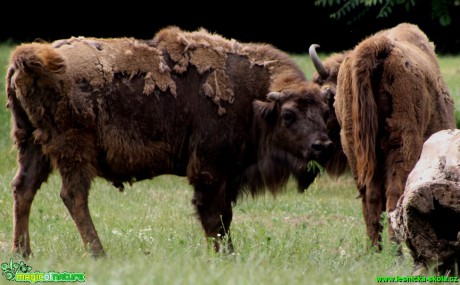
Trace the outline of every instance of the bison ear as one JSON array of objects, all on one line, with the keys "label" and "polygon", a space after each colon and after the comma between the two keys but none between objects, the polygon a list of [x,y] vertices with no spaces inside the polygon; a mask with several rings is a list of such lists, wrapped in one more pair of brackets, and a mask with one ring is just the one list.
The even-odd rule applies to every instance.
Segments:
[{"label": "bison ear", "polygon": [[332,110],[335,100],[335,95],[333,91],[328,88],[329,89],[323,90],[321,94],[323,98],[323,102],[326,103]]},{"label": "bison ear", "polygon": [[254,100],[253,105],[254,113],[263,118],[267,120],[271,120],[275,117],[276,111],[275,102],[265,102],[258,100]]}]

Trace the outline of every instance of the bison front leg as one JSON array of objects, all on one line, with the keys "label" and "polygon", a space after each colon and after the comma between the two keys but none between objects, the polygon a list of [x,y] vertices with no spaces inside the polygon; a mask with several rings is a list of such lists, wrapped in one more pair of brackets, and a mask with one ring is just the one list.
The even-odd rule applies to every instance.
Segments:
[{"label": "bison front leg", "polygon": [[226,187],[223,185],[219,187],[213,187],[209,185],[203,185],[197,184],[195,187],[195,191],[192,203],[195,205],[198,216],[205,233],[207,240],[212,239],[215,252],[219,252],[221,249],[221,244],[226,242],[226,250],[230,253],[234,253],[234,248],[231,239],[230,230],[230,226],[232,219],[232,213],[231,202],[227,197],[225,191]]},{"label": "bison front leg", "polygon": [[299,193],[302,193],[306,191],[309,187],[315,180],[319,173],[319,170],[315,169],[306,170],[302,168],[301,171],[296,171],[298,170],[293,171],[293,175],[297,182],[297,189]]},{"label": "bison front leg", "polygon": [[13,237],[13,251],[27,257],[31,255],[29,228],[29,219],[31,206],[35,195],[43,182],[46,181],[51,171],[49,159],[42,154],[41,147],[35,144],[31,143],[30,144],[20,146],[18,155],[19,169],[12,183],[14,200],[13,215],[14,222]]},{"label": "bison front leg", "polygon": [[83,168],[65,168],[61,169],[62,183],[61,197],[80,233],[85,249],[89,250],[91,255],[96,258],[101,257],[105,255],[103,248],[95,228],[91,218],[88,206],[88,200],[89,190],[92,178],[88,171]]}]

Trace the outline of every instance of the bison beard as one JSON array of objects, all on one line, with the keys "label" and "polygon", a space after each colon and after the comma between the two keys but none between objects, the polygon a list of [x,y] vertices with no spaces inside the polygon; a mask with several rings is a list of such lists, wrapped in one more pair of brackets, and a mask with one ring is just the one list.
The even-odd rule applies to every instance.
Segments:
[{"label": "bison beard", "polygon": [[91,218],[88,206],[88,194],[92,180],[98,176],[106,179],[122,190],[123,183],[149,179],[162,174],[186,175],[194,188],[193,203],[207,238],[215,238],[215,250],[219,250],[219,240],[228,235],[229,251],[233,251],[229,231],[232,215],[232,206],[243,191],[254,195],[267,188],[276,193],[285,184],[291,174],[299,181],[299,187],[307,187],[312,174],[307,172],[307,162],[311,159],[319,159],[331,143],[326,132],[325,117],[329,109],[322,100],[319,88],[306,80],[298,66],[284,53],[268,45],[239,43],[205,31],[185,32],[175,27],[160,30],[152,40],[143,41],[130,38],[111,39],[73,38],[52,43],[34,43],[21,45],[13,52],[7,78],[8,105],[13,114],[12,132],[18,151],[19,170],[12,184],[14,193],[14,226],[13,249],[27,256],[31,254],[28,226],[31,204],[37,191],[53,169],[58,170],[62,178],[61,196],[78,229],[84,244],[95,257],[105,254]]},{"label": "bison beard", "polygon": [[[455,128],[453,100],[441,75],[433,45],[422,31],[415,25],[404,23],[390,29],[381,31],[359,43],[353,50],[333,55],[321,64],[312,45],[310,54],[318,71],[313,81],[321,85],[322,92],[335,97],[334,106],[335,113],[330,116],[328,125],[340,125],[340,141],[336,141],[339,153],[343,148],[362,200],[362,208],[368,234],[372,246],[381,250],[382,212],[392,212],[403,192],[407,177],[419,158],[423,143],[431,134],[444,129]],[[396,242],[392,228],[388,226],[390,238]],[[331,134],[331,138],[337,140],[338,136]],[[340,153],[333,157],[340,157]]]}]

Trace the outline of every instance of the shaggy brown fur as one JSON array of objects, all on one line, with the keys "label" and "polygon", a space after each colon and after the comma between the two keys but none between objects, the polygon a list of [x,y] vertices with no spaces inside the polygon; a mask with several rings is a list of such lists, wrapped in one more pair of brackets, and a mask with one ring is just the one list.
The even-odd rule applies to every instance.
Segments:
[{"label": "shaggy brown fur", "polygon": [[[36,43],[19,45],[12,54],[7,76],[8,105],[13,113],[13,136],[19,151],[19,170],[13,182],[14,198],[14,250],[27,255],[31,254],[28,226],[30,209],[35,193],[54,168],[63,176],[61,196],[79,231],[84,244],[96,256],[105,254],[91,219],[88,207],[88,194],[91,182],[97,176],[105,178],[122,190],[123,183],[149,179],[162,174],[174,174],[188,177],[195,190],[193,202],[207,238],[216,238],[215,249],[219,246],[218,239],[228,234],[232,216],[232,205],[244,190],[255,195],[267,187],[274,193],[285,184],[291,174],[299,181],[299,187],[307,187],[311,176],[306,169],[309,159],[318,159],[331,142],[327,136],[324,118],[328,111],[317,86],[307,81],[298,66],[284,53],[268,45],[260,44],[242,44],[205,31],[185,32],[175,27],[160,30],[153,40],[144,41],[128,38],[108,39],[86,38],[73,38],[52,43]],[[229,237],[229,251],[233,248]]]},{"label": "shaggy brown fur", "polygon": [[[328,89],[335,93],[335,111],[341,130],[341,142],[362,199],[363,212],[368,234],[374,247],[381,249],[381,216],[383,211],[389,212],[395,209],[396,203],[403,192],[407,176],[419,158],[423,143],[430,135],[442,129],[455,128],[453,100],[441,75],[433,45],[422,31],[415,25],[404,23],[390,29],[381,31],[359,43],[354,50],[345,52],[341,55],[335,55],[324,63],[324,68],[328,72],[327,76],[315,75],[314,81],[322,85],[331,85]],[[394,241],[394,234],[390,226],[390,236]],[[334,81],[338,85],[335,91]]]}]

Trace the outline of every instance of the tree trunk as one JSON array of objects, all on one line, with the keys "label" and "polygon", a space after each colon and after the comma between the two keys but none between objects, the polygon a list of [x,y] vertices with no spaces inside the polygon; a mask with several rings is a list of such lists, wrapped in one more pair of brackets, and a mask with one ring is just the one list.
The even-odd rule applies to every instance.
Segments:
[{"label": "tree trunk", "polygon": [[460,130],[445,130],[433,134],[424,144],[420,159],[409,175],[405,188],[404,195],[399,199],[397,207],[390,215],[391,225],[401,241],[406,243],[414,260],[415,267],[424,270],[428,268],[433,268],[441,274],[450,274],[454,270],[460,259],[460,142]]}]

